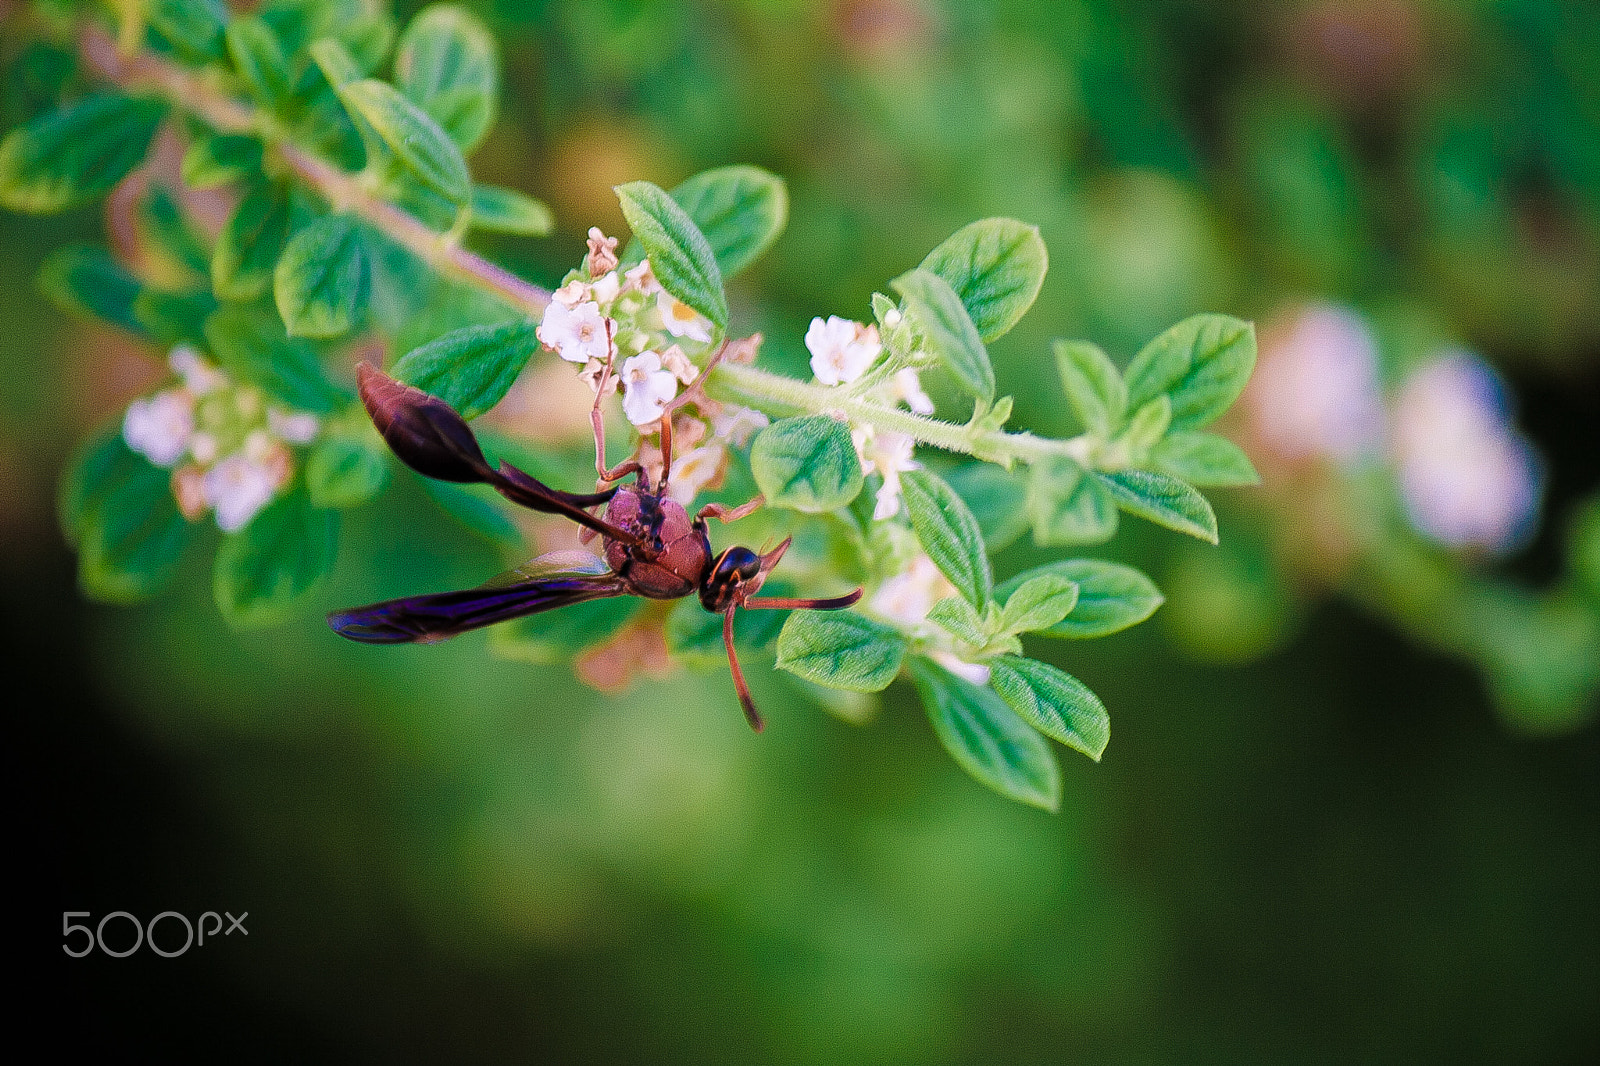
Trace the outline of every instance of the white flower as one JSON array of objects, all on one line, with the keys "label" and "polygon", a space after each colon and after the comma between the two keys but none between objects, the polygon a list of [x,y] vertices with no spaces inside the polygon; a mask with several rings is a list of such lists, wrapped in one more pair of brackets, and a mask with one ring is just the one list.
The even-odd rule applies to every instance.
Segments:
[{"label": "white flower", "polygon": [[918,469],[919,465],[912,460],[915,441],[910,435],[892,431],[878,430],[869,426],[852,429],[852,438],[861,460],[863,474],[878,473],[883,483],[876,495],[874,519],[880,521],[893,517],[899,512],[901,487],[899,474],[904,471]]},{"label": "white flower", "polygon": [[770,421],[766,414],[752,409],[735,405],[725,407],[712,417],[712,424],[715,435],[739,447],[744,446],[755,431],[768,425]]},{"label": "white flower", "polygon": [[202,466],[209,466],[216,460],[219,449],[219,444],[215,435],[207,432],[196,432],[190,437],[188,448],[189,453],[195,462]]},{"label": "white flower", "polygon": [[570,309],[585,301],[588,297],[588,286],[579,279],[575,278],[552,293],[552,301],[561,304]]},{"label": "white flower", "polygon": [[658,294],[662,292],[662,287],[654,274],[649,259],[644,259],[624,273],[624,288],[635,289],[644,295],[649,296]]},{"label": "white flower", "polygon": [[924,622],[935,603],[942,599],[956,594],[956,590],[926,554],[917,554],[903,570],[883,582],[868,604],[869,610],[883,618],[908,626],[917,626]]},{"label": "white flower", "polygon": [[227,376],[202,358],[192,346],[178,345],[171,350],[168,358],[169,366],[183,378],[184,384],[190,393],[197,397],[206,395],[223,387],[229,382]]},{"label": "white flower", "polygon": [[678,300],[664,290],[657,295],[657,305],[666,331],[674,337],[687,337],[694,341],[705,343],[710,341],[712,328],[710,321],[686,304]]},{"label": "white flower", "polygon": [[1468,353],[1456,351],[1412,374],[1401,390],[1397,403],[1393,443],[1405,507],[1412,524],[1423,534],[1446,545],[1500,551],[1509,548],[1530,530],[1541,492],[1538,460],[1532,448],[1511,426],[1500,384],[1489,367]]},{"label": "white flower", "polygon": [[203,475],[202,484],[206,502],[215,509],[217,525],[225,532],[234,532],[244,527],[273,497],[279,484],[277,473],[269,464],[252,460],[243,454],[236,453],[225,457]]},{"label": "white flower", "polygon": [[194,430],[194,399],[186,390],[173,389],[157,393],[149,398],[132,401],[126,412],[123,427],[123,437],[131,449],[142,454],[156,466],[169,467],[176,463],[185,453]]},{"label": "white flower", "polygon": [[545,346],[554,350],[563,360],[583,364],[592,359],[604,360],[608,354],[609,342],[605,320],[594,301],[586,301],[570,308],[558,301],[552,301],[547,307],[541,324],[535,334]]},{"label": "white flower", "polygon": [[319,429],[319,423],[315,416],[305,412],[286,412],[276,408],[269,408],[267,416],[269,428],[273,435],[286,442],[294,444],[307,444],[315,437]]},{"label": "white flower", "polygon": [[826,321],[819,317],[813,318],[804,341],[811,354],[810,364],[818,381],[830,386],[857,380],[872,364],[882,351],[876,328],[831,315]]},{"label": "white flower", "polygon": [[716,478],[721,472],[726,451],[718,441],[696,447],[684,454],[674,458],[668,494],[674,501],[687,508],[702,488]]},{"label": "white flower", "polygon": [[927,655],[949,672],[975,685],[982,687],[988,684],[992,669],[985,664],[970,663],[960,659],[951,652],[942,650],[931,650]]},{"label": "white flower", "polygon": [[590,299],[602,305],[610,305],[617,297],[620,290],[620,280],[615,270],[611,270],[589,285]]},{"label": "white flower", "polygon": [[912,412],[923,415],[931,415],[935,412],[934,404],[922,388],[918,373],[914,368],[906,367],[897,371],[891,379],[889,394],[892,402],[904,402]]},{"label": "white flower", "polygon": [[1376,451],[1383,435],[1384,422],[1376,340],[1365,320],[1352,309],[1318,304],[1304,310],[1283,335],[1270,337],[1245,399],[1264,442],[1287,459],[1326,457],[1347,462]]},{"label": "white flower", "polygon": [[670,371],[662,369],[660,357],[654,352],[648,351],[624,361],[620,377],[624,394],[623,405],[624,411],[630,422],[636,426],[643,426],[659,419],[665,407],[676,395],[678,380]]}]

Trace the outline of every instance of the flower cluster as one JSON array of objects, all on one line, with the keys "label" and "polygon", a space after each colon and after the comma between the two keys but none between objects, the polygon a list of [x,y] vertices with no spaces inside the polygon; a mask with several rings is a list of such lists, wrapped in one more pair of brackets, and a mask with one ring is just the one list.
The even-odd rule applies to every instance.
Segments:
[{"label": "flower cluster", "polygon": [[956,589],[923,551],[916,549],[905,566],[882,583],[868,602],[867,610],[893,624],[918,640],[924,653],[952,673],[980,687],[988,683],[991,668],[983,664],[967,662],[958,656],[953,646],[954,640],[947,631],[928,621],[928,615],[939,601],[958,594]]},{"label": "flower cluster", "polygon": [[289,445],[305,445],[314,438],[320,427],[315,416],[268,405],[256,388],[239,386],[191,347],[180,345],[170,352],[169,363],[183,383],[130,403],[123,419],[123,436],[128,446],[155,465],[172,470],[172,490],[182,513],[193,522],[212,512],[224,533],[240,530],[290,482],[294,467]]},{"label": "flower cluster", "polygon": [[[804,339],[811,356],[810,365],[818,383],[829,386],[853,385],[871,370],[884,350],[877,327],[834,316],[813,318]],[[907,434],[879,429],[867,423],[852,427],[852,439],[860,457],[863,474],[877,474],[881,479],[874,510],[874,519],[880,521],[894,517],[900,510],[900,473],[918,468],[912,457],[915,440]],[[873,384],[868,394],[892,406],[903,403],[914,413],[931,416],[935,407],[921,386],[917,369],[903,366],[882,382]]]},{"label": "flower cluster", "polygon": [[1540,496],[1538,461],[1530,445],[1512,426],[1502,387],[1491,370],[1477,357],[1458,351],[1442,353],[1406,378],[1397,394],[1387,402],[1381,385],[1378,342],[1365,318],[1351,308],[1315,304],[1297,313],[1288,323],[1271,331],[1246,401],[1256,433],[1274,453],[1290,462],[1324,458],[1345,465],[1387,454],[1393,463],[1407,519],[1419,533],[1448,547],[1500,552],[1514,546],[1530,527]]}]

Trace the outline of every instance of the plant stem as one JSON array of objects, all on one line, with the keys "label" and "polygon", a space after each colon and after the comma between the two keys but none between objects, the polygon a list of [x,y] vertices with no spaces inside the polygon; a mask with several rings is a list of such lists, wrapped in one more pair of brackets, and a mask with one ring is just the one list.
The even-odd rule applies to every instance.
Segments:
[{"label": "plant stem", "polygon": [[861,397],[853,397],[840,390],[806,383],[746,365],[721,363],[712,370],[706,383],[706,392],[715,400],[751,407],[775,416],[839,413],[852,423],[872,425],[880,429],[907,434],[918,442],[954,452],[969,454],[1007,466],[1017,461],[1032,464],[1054,457],[1068,458],[1082,465],[1090,466],[1092,442],[1086,435],[1064,440],[1037,437],[1029,433],[1013,433],[938,420]]},{"label": "plant stem", "polygon": [[145,51],[124,56],[104,30],[91,26],[81,32],[80,49],[89,67],[109,82],[123,88],[155,90],[172,105],[190,112],[221,132],[261,136],[289,171],[338,210],[354,213],[444,275],[486,291],[528,315],[538,318],[550,300],[550,292],[467,250],[399,208],[364,189],[356,176],[344,171],[293,143],[256,109],[228,94],[214,79],[182,68]]}]

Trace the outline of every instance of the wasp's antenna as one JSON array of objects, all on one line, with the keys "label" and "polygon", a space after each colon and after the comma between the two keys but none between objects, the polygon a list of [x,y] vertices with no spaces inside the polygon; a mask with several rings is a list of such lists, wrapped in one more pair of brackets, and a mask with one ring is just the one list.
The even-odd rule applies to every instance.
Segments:
[{"label": "wasp's antenna", "polygon": [[734,642],[734,619],[737,605],[732,605],[724,612],[723,636],[732,675],[740,702],[751,728],[758,733],[764,729],[764,721],[755,706],[736,654]]}]

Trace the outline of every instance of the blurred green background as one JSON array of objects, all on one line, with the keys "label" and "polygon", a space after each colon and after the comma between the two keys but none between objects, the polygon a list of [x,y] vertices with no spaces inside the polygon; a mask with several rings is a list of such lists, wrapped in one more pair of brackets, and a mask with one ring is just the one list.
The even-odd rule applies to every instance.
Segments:
[{"label": "blurred green background", "polygon": [[[218,619],[203,559],[169,598],[132,610],[83,603],[52,516],[53,479],[70,447],[159,377],[155,357],[62,317],[34,295],[32,278],[49,249],[99,227],[89,210],[51,220],[0,216],[0,551],[7,660],[21,699],[13,795],[42,899],[28,912],[53,997],[95,1019],[72,1038],[187,1057],[317,1061],[970,1062],[1597,1061],[1600,1053],[1600,738],[1581,706],[1550,730],[1494,711],[1484,681],[1357,575],[1338,587],[1245,551],[1237,566],[1283,570],[1196,614],[1180,538],[1135,522],[1094,554],[1145,565],[1189,620],[1036,651],[1083,678],[1111,709],[1114,738],[1102,765],[1068,758],[1059,817],[1010,804],[970,781],[939,748],[906,685],[861,729],[817,711],[764,663],[748,667],[771,728],[749,734],[722,673],[684,674],[600,696],[557,669],[491,659],[484,638],[379,651],[338,641],[315,615],[264,633],[234,634]],[[812,314],[865,315],[868,296],[965,221],[1002,213],[1040,224],[1053,264],[1039,304],[993,352],[1022,426],[1070,433],[1046,354],[1049,337],[1086,336],[1121,358],[1182,315],[1213,309],[1270,322],[1304,303],[1333,301],[1372,316],[1389,373],[1418,334],[1478,351],[1506,377],[1546,471],[1540,529],[1520,552],[1460,569],[1532,590],[1562,579],[1563,530],[1600,480],[1600,7],[1577,0],[1369,0],[1311,3],[1144,2],[532,3],[469,3],[502,34],[503,121],[473,160],[478,176],[546,198],[563,227],[555,239],[485,242],[493,256],[547,284],[578,259],[586,226],[622,229],[610,186],[637,177],[668,186],[709,165],[750,161],[789,180],[790,231],[733,292],[736,325],[765,331],[773,361],[798,367]],[[352,519],[322,608],[477,582],[503,561],[401,486]],[[53,912],[249,910],[249,933],[176,958],[62,959]],[[1303,519],[1284,495],[1230,489],[1220,507],[1224,545],[1268,542]],[[1002,576],[1049,557],[1023,542],[996,558]],[[1208,642],[1244,617],[1264,633]]]}]

